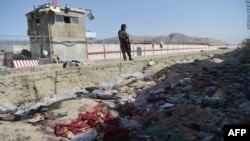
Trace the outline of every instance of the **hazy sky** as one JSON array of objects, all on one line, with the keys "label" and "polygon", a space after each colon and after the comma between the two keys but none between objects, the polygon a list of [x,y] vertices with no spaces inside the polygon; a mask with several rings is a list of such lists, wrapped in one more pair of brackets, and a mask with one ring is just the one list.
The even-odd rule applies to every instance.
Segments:
[{"label": "hazy sky", "polygon": [[[250,37],[250,30],[247,29],[247,21],[246,0],[125,0],[58,0],[58,5],[64,6],[68,3],[71,7],[78,8],[91,9],[95,17],[95,19],[91,21],[86,18],[86,30],[96,32],[97,36],[97,39],[101,39],[113,37],[116,37],[122,23],[127,23],[127,30],[130,34],[138,36],[153,36],[168,35],[171,33],[179,33],[194,37],[207,38],[215,38],[227,43],[240,43],[245,39]],[[1,5],[0,12],[1,14],[0,39],[7,38],[10,36],[2,36],[4,35],[27,36],[27,28],[28,28],[25,14],[33,10],[33,5],[41,5],[49,2],[52,0],[1,0]]]}]

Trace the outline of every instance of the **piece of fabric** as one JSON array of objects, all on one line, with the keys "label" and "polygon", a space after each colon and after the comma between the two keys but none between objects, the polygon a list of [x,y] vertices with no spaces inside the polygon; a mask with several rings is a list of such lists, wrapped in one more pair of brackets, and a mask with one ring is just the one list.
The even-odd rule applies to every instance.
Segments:
[{"label": "piece of fabric", "polygon": [[58,136],[66,137],[67,138],[71,138],[75,135],[82,133],[86,133],[90,128],[97,128],[95,127],[99,124],[97,123],[104,123],[108,125],[104,126],[107,128],[120,125],[120,122],[110,113],[106,111],[105,110],[106,104],[102,103],[100,103],[93,107],[93,111],[91,112],[87,112],[79,114],[78,118],[68,124],[57,124],[54,129],[54,134]]}]

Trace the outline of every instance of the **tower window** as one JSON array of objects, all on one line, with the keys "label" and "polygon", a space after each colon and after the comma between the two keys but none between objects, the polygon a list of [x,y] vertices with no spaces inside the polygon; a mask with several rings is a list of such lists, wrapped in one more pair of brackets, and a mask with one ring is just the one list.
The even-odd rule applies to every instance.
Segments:
[{"label": "tower window", "polygon": [[36,19],[36,20],[35,23],[36,21],[36,26],[40,25],[40,19]]},{"label": "tower window", "polygon": [[54,18],[56,18],[56,22],[63,22],[63,16],[59,15],[55,15],[57,16]]},{"label": "tower window", "polygon": [[34,28],[36,26],[42,25],[44,23],[44,19],[42,18],[38,18],[34,20],[33,19],[33,24]]},{"label": "tower window", "polygon": [[55,16],[55,21],[59,23],[61,22],[62,23],[77,24],[79,23],[78,18],[79,17],[73,17],[58,15]]},{"label": "tower window", "polygon": [[70,23],[70,17],[68,17],[64,16],[64,22],[66,23]]},{"label": "tower window", "polygon": [[71,17],[70,19],[72,24],[78,24],[78,18],[76,17]]}]

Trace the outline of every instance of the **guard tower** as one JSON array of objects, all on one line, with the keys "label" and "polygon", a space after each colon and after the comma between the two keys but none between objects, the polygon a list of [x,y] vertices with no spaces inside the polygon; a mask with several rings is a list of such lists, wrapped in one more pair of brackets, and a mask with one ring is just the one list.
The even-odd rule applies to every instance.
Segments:
[{"label": "guard tower", "polygon": [[[61,60],[81,60],[85,59],[86,50],[85,45],[86,41],[85,24],[85,10],[80,8],[73,8],[69,5],[63,6],[59,6],[55,3],[51,4],[45,4],[38,6],[34,6],[34,10],[31,11],[26,14],[27,19],[28,27],[27,33],[30,38],[31,48],[31,54],[33,59],[42,60],[50,60],[53,55],[59,56]],[[91,21],[94,17],[89,9],[90,13],[87,15]]]}]

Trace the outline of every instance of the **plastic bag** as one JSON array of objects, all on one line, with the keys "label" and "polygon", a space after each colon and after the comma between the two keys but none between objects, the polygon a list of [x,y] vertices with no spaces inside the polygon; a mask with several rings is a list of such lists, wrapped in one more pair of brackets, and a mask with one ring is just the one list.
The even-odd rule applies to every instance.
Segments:
[{"label": "plastic bag", "polygon": [[135,72],[130,76],[132,76],[139,80],[143,80],[144,76],[145,75],[141,72],[137,71]]},{"label": "plastic bag", "polygon": [[84,133],[78,134],[71,139],[71,141],[93,141],[97,136],[97,132],[95,128],[91,128],[87,133]]},{"label": "plastic bag", "polygon": [[14,104],[10,103],[0,103],[0,113],[3,113],[12,112],[16,111],[16,107],[17,108]]}]

